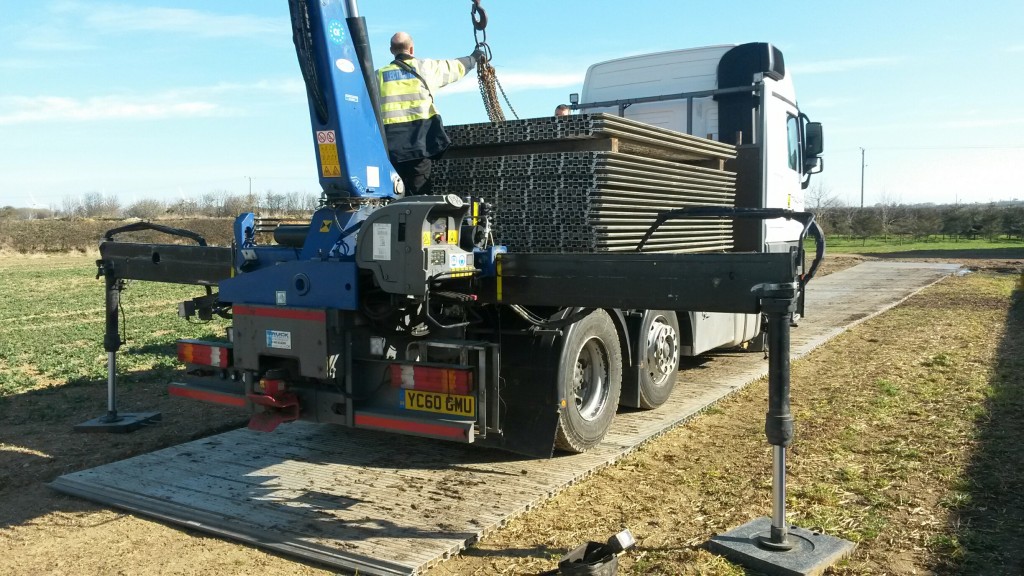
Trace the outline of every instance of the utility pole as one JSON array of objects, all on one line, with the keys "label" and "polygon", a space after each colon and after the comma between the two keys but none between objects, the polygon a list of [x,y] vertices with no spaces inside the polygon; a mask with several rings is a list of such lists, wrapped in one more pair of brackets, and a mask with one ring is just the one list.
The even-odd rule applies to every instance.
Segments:
[{"label": "utility pole", "polygon": [[250,176],[245,177],[248,179],[249,183],[249,195],[251,198],[252,192],[252,177]]},{"label": "utility pole", "polygon": [[863,208],[864,206],[864,181],[865,159],[865,150],[862,146],[860,149],[862,158],[861,159],[861,190],[860,207]]}]

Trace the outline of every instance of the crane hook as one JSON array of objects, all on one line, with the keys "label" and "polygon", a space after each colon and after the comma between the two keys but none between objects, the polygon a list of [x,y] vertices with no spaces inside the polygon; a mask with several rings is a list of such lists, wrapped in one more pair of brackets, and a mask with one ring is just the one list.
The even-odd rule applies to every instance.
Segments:
[{"label": "crane hook", "polygon": [[475,30],[484,31],[487,25],[487,16],[486,12],[480,4],[480,0],[472,0],[473,4],[471,11],[471,16],[473,24]]}]

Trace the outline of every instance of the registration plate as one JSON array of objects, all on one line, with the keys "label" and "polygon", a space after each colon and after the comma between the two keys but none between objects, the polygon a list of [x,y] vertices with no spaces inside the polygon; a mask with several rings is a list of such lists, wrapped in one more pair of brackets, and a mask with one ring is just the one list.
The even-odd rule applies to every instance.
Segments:
[{"label": "registration plate", "polygon": [[475,396],[454,395],[406,389],[404,393],[404,409],[456,415],[467,417],[475,417]]}]

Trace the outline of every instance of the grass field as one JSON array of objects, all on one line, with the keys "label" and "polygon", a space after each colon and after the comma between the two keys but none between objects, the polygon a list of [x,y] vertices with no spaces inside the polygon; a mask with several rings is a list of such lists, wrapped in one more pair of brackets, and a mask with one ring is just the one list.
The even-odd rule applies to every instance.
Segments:
[{"label": "grass field", "polygon": [[[0,286],[0,323],[3,327],[3,336],[0,340],[0,397],[38,388],[106,382],[106,354],[103,349],[104,315],[104,283],[96,278],[92,259],[81,256],[50,257],[41,258],[10,257],[0,260],[0,274],[5,280]],[[124,335],[127,342],[118,356],[124,385],[142,380],[166,380],[178,366],[173,343],[177,338],[222,336],[227,322],[189,323],[177,317],[177,302],[203,294],[201,287],[134,282],[122,294]]]},{"label": "grass field", "polygon": [[[1017,239],[1005,239],[989,240],[984,238],[955,240],[936,236],[925,240],[875,237],[865,239],[835,236],[826,236],[827,251],[833,254],[885,254],[934,252],[938,254],[945,253],[961,253],[969,251],[987,255],[975,257],[996,258],[1024,258],[1024,241]],[[812,249],[813,241],[808,241],[808,250]]]}]

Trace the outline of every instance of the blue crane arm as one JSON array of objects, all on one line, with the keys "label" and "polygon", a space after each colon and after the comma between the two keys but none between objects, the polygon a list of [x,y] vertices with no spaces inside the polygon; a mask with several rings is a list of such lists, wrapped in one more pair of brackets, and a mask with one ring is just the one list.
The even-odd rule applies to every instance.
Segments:
[{"label": "blue crane arm", "polygon": [[372,64],[363,21],[355,12],[355,3],[338,0],[289,0],[295,46],[307,91],[312,131],[321,186],[328,200],[371,198],[391,198],[395,196],[395,172],[390,162],[379,119],[375,73]]}]

